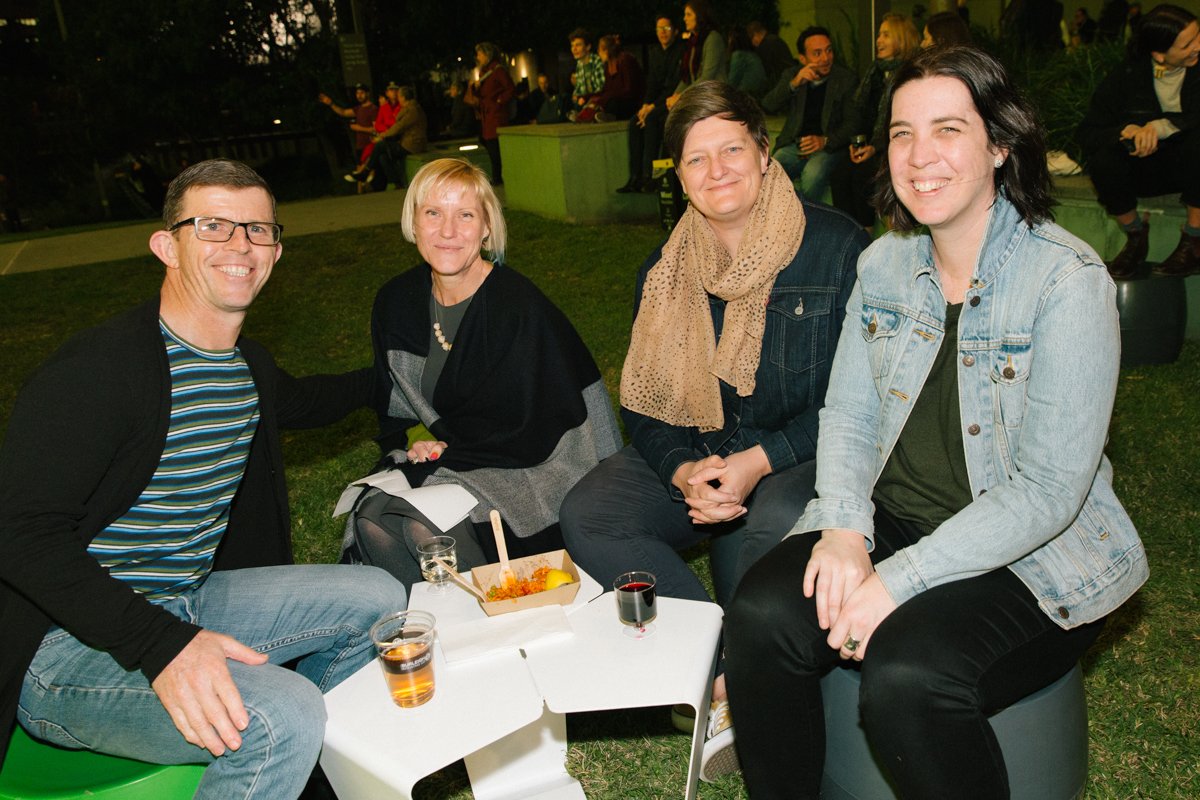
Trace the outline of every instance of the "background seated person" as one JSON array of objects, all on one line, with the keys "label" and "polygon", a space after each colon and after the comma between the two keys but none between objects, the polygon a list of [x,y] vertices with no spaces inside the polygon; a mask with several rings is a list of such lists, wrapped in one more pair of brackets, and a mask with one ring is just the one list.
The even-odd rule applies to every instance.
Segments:
[{"label": "background seated person", "polygon": [[[402,470],[412,486],[454,483],[462,486],[480,501],[467,521],[447,532],[456,539],[459,570],[498,560],[487,512],[495,507],[503,517],[509,553],[517,558],[563,547],[558,527],[558,509],[569,487],[620,444],[615,418],[597,366],[569,321],[528,279],[503,263],[507,232],[499,202],[482,170],[460,159],[439,159],[421,167],[405,197],[401,222],[405,237],[414,243],[425,262],[387,282],[378,293],[371,317],[378,393],[375,404],[380,423],[381,465]],[[415,545],[429,536],[442,533],[403,501],[378,492],[361,500],[346,542],[363,561],[386,568],[408,586],[421,579]],[[408,430],[421,422],[436,439],[408,444]]]},{"label": "background seated person", "polygon": [[641,106],[629,121],[628,130],[629,180],[617,192],[626,193],[657,190],[652,179],[652,162],[659,157],[667,112],[666,101],[677,85],[683,46],[678,36],[674,22],[667,15],[659,15],[654,22],[658,47],[650,45],[646,78],[646,87]]},{"label": "background seated person", "polygon": [[374,137],[375,149],[364,165],[348,177],[362,181],[373,171],[380,170],[386,175],[387,182],[403,188],[406,184],[406,156],[411,153],[423,153],[428,149],[427,120],[424,111],[419,104],[413,86],[401,86],[398,91],[399,104],[394,121],[387,129]]},{"label": "background seated person", "polygon": [[1087,168],[1100,202],[1126,233],[1127,243],[1107,267],[1115,279],[1137,277],[1148,252],[1149,236],[1148,214],[1144,219],[1136,214],[1137,198],[1179,192],[1186,209],[1185,226],[1176,249],[1156,267],[1157,274],[1185,276],[1200,272],[1200,66],[1200,27],[1194,14],[1175,5],[1161,4],[1146,14],[1130,44],[1129,60],[1112,71],[1097,88],[1088,111],[1077,132]]},{"label": "background seated person", "polygon": [[605,68],[605,80],[603,89],[597,94],[592,96],[576,118],[577,122],[593,121],[604,122],[629,119],[638,108],[638,102],[644,92],[644,77],[641,67],[631,54],[623,50],[618,37],[610,34],[600,37],[598,45],[599,56]]},{"label": "background seated person", "polygon": [[[691,203],[665,244],[649,255],[637,276],[633,332],[621,379],[622,413],[632,444],[601,463],[568,494],[561,513],[563,534],[573,559],[607,588],[620,573],[636,569],[655,573],[660,595],[708,602],[708,593],[677,552],[710,538],[717,602],[727,603],[744,571],[782,539],[813,495],[818,422],[843,311],[853,284],[857,257],[869,239],[845,214],[800,199],[780,165],[769,158],[764,114],[753,98],[721,81],[703,81],[685,91],[667,119],[665,142]],[[713,692],[720,706],[724,692],[720,680]]]},{"label": "background seated person", "polygon": [[575,60],[575,69],[570,78],[573,89],[571,98],[572,112],[578,113],[594,95],[598,94],[604,87],[606,77],[604,65],[599,56],[592,51],[592,36],[586,29],[578,28],[570,33],[568,38],[572,55]]},{"label": "background seated person", "polygon": [[1111,484],[1112,468],[1103,454],[1118,378],[1120,341],[1113,283],[1090,247],[1051,222],[1052,198],[1043,131],[996,59],[972,47],[930,48],[897,69],[886,127],[892,132],[884,164],[891,178],[880,194],[880,211],[893,229],[862,254],[822,415],[817,494],[790,536],[747,573],[729,610],[725,629],[728,688],[746,784],[751,797],[817,800],[826,750],[820,678],[843,659],[861,661],[860,713],[870,744],[903,798],[1009,798],[1007,767],[987,717],[1065,675],[1098,637],[1107,615],[1131,596],[1147,577],[1146,553]]},{"label": "background seated person", "polygon": [[801,65],[798,71],[794,65],[782,74],[771,78],[778,82],[762,99],[763,109],[769,113],[780,113],[786,109],[787,115],[773,154],[793,181],[799,180],[801,192],[810,199],[823,202],[833,173],[839,162],[846,160],[854,123],[852,108],[857,79],[852,71],[836,62],[832,40],[828,29],[812,25],[799,34],[797,41]]}]

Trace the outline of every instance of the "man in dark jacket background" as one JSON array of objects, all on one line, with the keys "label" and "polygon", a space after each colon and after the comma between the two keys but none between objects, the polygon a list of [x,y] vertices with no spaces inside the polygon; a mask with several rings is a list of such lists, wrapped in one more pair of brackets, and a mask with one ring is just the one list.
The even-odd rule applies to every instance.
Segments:
[{"label": "man in dark jacket background", "polygon": [[616,191],[623,193],[643,191],[650,193],[657,191],[651,179],[653,161],[659,157],[667,113],[666,98],[672,94],[678,82],[680,62],[683,50],[675,25],[668,15],[659,15],[655,20],[658,48],[651,47],[648,62],[645,93],[642,106],[629,121],[628,132],[630,176],[628,182]]}]

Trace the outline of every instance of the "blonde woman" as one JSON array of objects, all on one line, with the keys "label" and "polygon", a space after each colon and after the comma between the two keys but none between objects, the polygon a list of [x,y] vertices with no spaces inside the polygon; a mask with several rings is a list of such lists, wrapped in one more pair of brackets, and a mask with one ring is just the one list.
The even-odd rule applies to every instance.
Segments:
[{"label": "blonde woman", "polygon": [[920,34],[909,18],[903,15],[890,13],[883,16],[876,41],[876,57],[859,85],[850,113],[853,140],[849,148],[849,160],[840,164],[832,182],[834,205],[852,215],[863,227],[870,228],[874,225],[875,215],[871,203],[880,162],[879,154],[887,145],[887,133],[884,126],[885,116],[883,105],[891,75],[898,66],[916,54],[920,48]]},{"label": "blonde woman", "polygon": [[[421,167],[405,197],[401,222],[405,238],[415,243],[423,262],[389,281],[378,291],[371,317],[378,394],[374,404],[380,423],[381,468],[401,469],[412,486],[454,483],[466,488],[479,502],[468,520],[448,532],[457,539],[459,569],[498,560],[487,519],[489,509],[499,509],[504,520],[508,552],[515,557],[559,549],[558,508],[573,483],[620,446],[615,420],[597,365],[567,318],[530,280],[503,263],[507,230],[499,202],[483,171],[460,159],[439,159]],[[441,531],[401,499],[372,493],[361,500],[346,537],[347,560],[359,560],[387,569],[408,585],[420,579],[415,545]],[[408,444],[409,430],[420,422],[435,438]]]}]

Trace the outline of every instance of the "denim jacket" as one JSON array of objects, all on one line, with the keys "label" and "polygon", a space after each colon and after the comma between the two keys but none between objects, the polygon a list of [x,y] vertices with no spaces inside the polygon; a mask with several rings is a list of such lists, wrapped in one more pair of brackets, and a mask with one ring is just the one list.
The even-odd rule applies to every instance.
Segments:
[{"label": "denim jacket", "polygon": [[[988,228],[959,322],[957,370],[965,455],[973,501],[926,537],[875,565],[894,602],[901,603],[928,588],[1008,566],[1037,597],[1041,608],[1065,629],[1096,620],[1118,607],[1144,582],[1149,572],[1141,540],[1111,487],[1111,466],[1103,453],[1118,377],[1120,347],[1114,285],[1094,250],[1052,223],[1027,226],[1007,199],[999,197],[991,210]],[[945,304],[928,236],[888,234],[864,252],[836,355],[823,417],[817,481],[818,494],[790,534],[846,527],[863,533],[873,549],[872,490],[930,370],[944,335]]]},{"label": "denim jacket", "polygon": [[[680,465],[712,454],[725,455],[762,445],[774,473],[816,458],[818,415],[827,389],[831,364],[847,301],[854,284],[856,261],[870,239],[847,215],[826,206],[802,201],[806,222],[802,244],[792,262],[777,275],[768,300],[767,319],[755,388],[749,397],[739,397],[733,387],[722,381],[720,387],[725,420],[723,429],[702,434],[697,428],[676,426],[621,408],[621,415],[633,445],[676,499],[682,499],[670,480]],[[638,274],[635,298],[635,317],[647,273],[660,259],[661,247],[648,257]],[[724,301],[709,297],[715,332],[719,335],[722,328]]]}]

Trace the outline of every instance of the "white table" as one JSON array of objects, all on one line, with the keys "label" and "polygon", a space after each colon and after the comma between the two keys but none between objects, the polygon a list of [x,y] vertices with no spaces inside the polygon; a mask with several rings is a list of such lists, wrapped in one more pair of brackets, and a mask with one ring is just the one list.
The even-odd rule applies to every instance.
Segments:
[{"label": "white table", "polygon": [[[686,703],[698,710],[684,798],[694,798],[722,613],[716,604],[659,597],[655,635],[639,641],[625,636],[616,615],[615,600],[581,570],[581,590],[574,604],[567,609],[574,634],[451,664],[435,644],[436,689],[434,699],[416,709],[400,709],[392,703],[376,660],[325,695],[328,718],[321,764],[340,800],[409,798],[416,782],[463,757],[476,800],[585,798],[580,784],[567,773],[565,713]],[[485,617],[475,600],[455,586],[439,596],[420,583],[414,587],[409,607],[434,612],[440,629]]]}]

